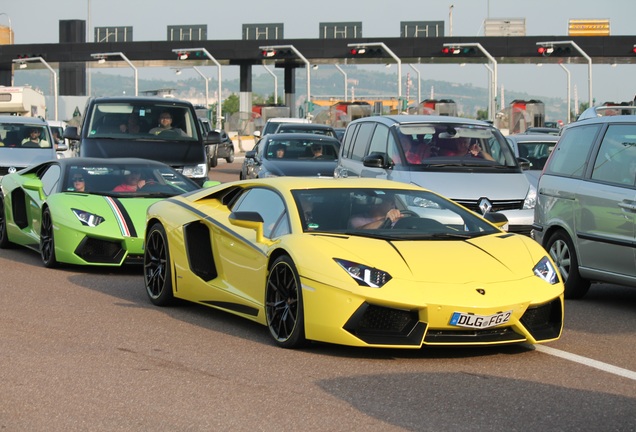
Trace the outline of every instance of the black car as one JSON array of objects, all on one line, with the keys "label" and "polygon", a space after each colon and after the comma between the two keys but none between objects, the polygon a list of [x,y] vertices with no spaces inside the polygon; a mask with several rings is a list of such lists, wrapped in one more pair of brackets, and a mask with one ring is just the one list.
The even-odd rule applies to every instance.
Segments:
[{"label": "black car", "polygon": [[276,134],[285,133],[307,133],[323,135],[330,136],[338,139],[336,132],[332,126],[327,125],[323,124],[305,123],[283,123],[278,126],[275,132]]},{"label": "black car", "polygon": [[221,130],[215,130],[219,135],[219,144],[211,144],[207,146],[208,161],[210,168],[217,167],[219,159],[225,159],[228,163],[232,163],[234,160],[234,144],[225,131]]},{"label": "black car", "polygon": [[244,162],[240,174],[240,179],[273,177],[278,176],[333,177],[333,173],[337,163],[340,142],[335,138],[322,135],[303,133],[266,134],[253,150],[246,152]]},{"label": "black car", "polygon": [[79,156],[84,157],[112,158],[133,157],[155,160],[170,166],[201,185],[208,179],[209,165],[205,146],[219,143],[219,133],[215,131],[203,134],[193,106],[190,102],[180,100],[154,97],[128,97],[107,97],[91,98],[87,103],[80,132],[77,127],[67,127],[64,132],[64,138],[79,144]]}]

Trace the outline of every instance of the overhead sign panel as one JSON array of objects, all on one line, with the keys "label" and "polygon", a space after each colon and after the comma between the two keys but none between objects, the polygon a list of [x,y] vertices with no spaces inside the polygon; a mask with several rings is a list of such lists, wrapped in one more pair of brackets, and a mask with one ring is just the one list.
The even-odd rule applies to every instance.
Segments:
[{"label": "overhead sign panel", "polygon": [[444,21],[402,21],[400,24],[400,37],[444,37]]},{"label": "overhead sign panel", "polygon": [[362,38],[362,22],[332,22],[330,23],[319,23],[319,39],[341,39]]},{"label": "overhead sign panel", "polygon": [[207,25],[176,25],[172,26],[167,26],[167,41],[190,41],[207,40]]},{"label": "overhead sign panel", "polygon": [[526,25],[525,18],[498,18],[496,19],[486,19],[484,23],[484,36],[496,37],[519,36],[526,36]]},{"label": "overhead sign panel", "polygon": [[284,23],[264,23],[262,24],[242,24],[242,40],[275,40],[284,38]]},{"label": "overhead sign panel", "polygon": [[133,26],[127,26],[125,27],[95,27],[94,32],[94,42],[128,42],[133,41]]},{"label": "overhead sign panel", "polygon": [[610,19],[570,19],[568,26],[568,36],[610,36]]}]

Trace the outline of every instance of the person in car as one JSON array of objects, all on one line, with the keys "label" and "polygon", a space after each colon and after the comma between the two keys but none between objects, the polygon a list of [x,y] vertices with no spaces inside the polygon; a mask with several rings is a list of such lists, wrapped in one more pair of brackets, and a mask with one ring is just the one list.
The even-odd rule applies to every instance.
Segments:
[{"label": "person in car", "polygon": [[389,197],[378,197],[379,202],[369,206],[366,213],[355,215],[350,219],[349,224],[351,228],[358,229],[377,229],[383,226],[388,219],[392,225],[403,216],[399,210],[395,208],[394,201]]},{"label": "person in car", "polygon": [[86,192],[86,180],[84,175],[81,171],[77,171],[71,174],[71,185],[68,190],[76,192]]},{"label": "person in car", "polygon": [[130,115],[128,118],[126,123],[122,123],[120,126],[120,132],[127,133],[131,133],[135,134],[140,132],[140,128],[139,119],[136,115]]},{"label": "person in car", "polygon": [[168,131],[173,132],[182,136],[186,135],[184,131],[179,128],[173,127],[172,124],[173,120],[172,115],[168,112],[162,112],[159,117],[159,126],[151,129],[149,132],[152,134],[158,135]]},{"label": "person in car", "polygon": [[323,154],[323,150],[322,145],[315,143],[311,145],[312,157],[314,158],[318,158],[322,157]]},{"label": "person in car", "polygon": [[50,147],[50,144],[45,140],[40,138],[41,134],[40,128],[34,128],[30,128],[29,133],[29,137],[22,140],[21,145],[24,147],[44,147],[42,148]]},{"label": "person in car", "polygon": [[112,192],[135,192],[139,189],[145,186],[145,180],[141,180],[141,173],[137,171],[131,171],[126,174],[122,183],[114,188]]},{"label": "person in car", "polygon": [[485,152],[477,142],[471,142],[471,139],[466,137],[461,137],[459,138],[450,139],[450,145],[443,153],[444,156],[468,156],[486,159],[491,161],[495,159],[489,154]]},{"label": "person in car", "polygon": [[274,154],[276,158],[284,158],[285,154],[285,149],[284,145],[277,145],[274,149]]}]

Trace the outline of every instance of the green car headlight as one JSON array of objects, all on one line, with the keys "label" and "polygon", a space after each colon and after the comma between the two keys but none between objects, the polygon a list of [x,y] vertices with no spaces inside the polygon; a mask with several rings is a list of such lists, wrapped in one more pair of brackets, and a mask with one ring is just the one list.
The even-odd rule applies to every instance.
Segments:
[{"label": "green car headlight", "polygon": [[393,278],[387,272],[374,268],[350,261],[341,259],[334,258],[334,261],[340,265],[359,285],[375,288],[380,288]]},{"label": "green car headlight", "polygon": [[556,271],[552,264],[548,258],[544,256],[534,267],[533,270],[534,274],[547,282],[551,284],[556,284],[558,281],[558,276]]},{"label": "green car headlight", "polygon": [[71,209],[73,213],[77,218],[83,225],[93,227],[97,226],[102,223],[105,219],[98,215],[92,213],[77,209]]}]

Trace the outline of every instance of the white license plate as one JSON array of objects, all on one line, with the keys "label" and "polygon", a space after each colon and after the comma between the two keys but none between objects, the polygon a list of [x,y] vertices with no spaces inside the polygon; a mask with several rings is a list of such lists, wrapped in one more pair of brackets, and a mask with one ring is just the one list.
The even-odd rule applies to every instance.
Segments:
[{"label": "white license plate", "polygon": [[471,328],[486,328],[496,326],[508,322],[512,314],[512,311],[508,311],[486,316],[478,315],[458,312],[454,312],[451,316],[450,325]]}]

